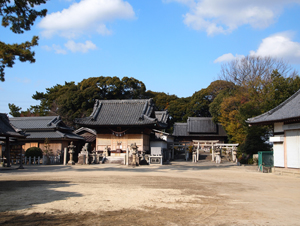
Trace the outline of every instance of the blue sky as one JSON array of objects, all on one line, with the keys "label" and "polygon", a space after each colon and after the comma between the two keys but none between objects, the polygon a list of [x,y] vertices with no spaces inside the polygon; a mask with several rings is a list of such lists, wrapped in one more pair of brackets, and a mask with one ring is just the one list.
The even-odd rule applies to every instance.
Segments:
[{"label": "blue sky", "polygon": [[213,81],[217,79],[222,64],[241,56],[250,54],[282,58],[291,64],[294,69],[299,70],[300,58],[300,0],[148,0],[51,0],[37,9],[48,8],[47,17],[37,20],[31,30],[21,35],[12,33],[8,28],[0,28],[0,40],[9,43],[18,43],[29,40],[35,35],[40,36],[39,45],[34,48],[36,56],[36,63],[32,64],[17,61],[13,68],[5,68],[5,82],[0,82],[0,113],[9,113],[8,103],[13,103],[25,110],[39,103],[31,98],[36,91],[43,92],[57,84],[73,81],[77,83],[86,78],[101,76],[133,77],[145,83],[147,90],[174,94],[180,97],[187,97],[199,90],[206,87]]}]

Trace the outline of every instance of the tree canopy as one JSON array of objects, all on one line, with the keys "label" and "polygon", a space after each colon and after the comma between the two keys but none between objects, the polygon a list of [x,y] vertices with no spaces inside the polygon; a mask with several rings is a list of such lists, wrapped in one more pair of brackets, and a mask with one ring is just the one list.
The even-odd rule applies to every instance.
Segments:
[{"label": "tree canopy", "polygon": [[40,105],[30,107],[42,115],[56,114],[61,116],[68,125],[73,125],[73,119],[87,116],[91,114],[96,99],[104,100],[109,99],[138,99],[145,98],[146,90],[144,83],[134,78],[125,77],[121,80],[117,77],[105,77],[102,76],[98,77],[93,77],[83,80],[77,84],[74,82],[67,82],[63,85],[56,85],[50,88],[47,88],[45,93],[41,92],[37,92],[33,95],[33,99],[41,101]]},{"label": "tree canopy", "polygon": [[[11,31],[17,34],[21,34],[30,29],[37,17],[44,17],[48,11],[45,9],[38,11],[34,9],[37,5],[45,4],[47,0],[13,0],[15,1],[7,0],[0,0],[0,15],[2,18],[2,26],[7,27],[9,26]],[[19,44],[8,44],[0,41],[0,81],[5,81],[4,77],[5,73],[4,71],[5,67],[12,67],[15,62],[17,56],[21,62],[29,61],[31,63],[35,63],[35,52],[31,51],[31,47],[38,45],[38,37],[34,36],[31,41],[27,41],[23,43]]]},{"label": "tree canopy", "polygon": [[289,65],[280,60],[268,57],[261,57],[249,56],[224,64],[222,68],[220,78],[233,83],[234,85],[233,89],[226,89],[219,94],[209,106],[209,109],[214,121],[222,124],[228,135],[230,142],[240,143],[240,151],[244,153],[251,154],[256,153],[261,150],[267,150],[271,147],[266,143],[267,136],[271,131],[270,127],[262,126],[249,127],[245,121],[249,118],[259,115],[272,109],[294,94],[300,87],[300,79],[296,72],[291,70]]}]

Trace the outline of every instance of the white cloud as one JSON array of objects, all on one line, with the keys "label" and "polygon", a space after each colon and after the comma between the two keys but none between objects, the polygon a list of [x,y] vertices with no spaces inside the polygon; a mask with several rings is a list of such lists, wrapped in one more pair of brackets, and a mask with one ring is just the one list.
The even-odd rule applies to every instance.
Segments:
[{"label": "white cloud", "polygon": [[300,64],[300,43],[292,41],[292,37],[293,37],[292,33],[288,32],[283,32],[285,33],[279,33],[266,38],[262,40],[262,42],[257,50],[258,51],[250,51],[250,55],[269,56],[283,59],[295,64]]},{"label": "white cloud", "polygon": [[45,46],[41,46],[41,48],[47,51],[51,51],[53,49],[47,45],[43,45]]},{"label": "white cloud", "polygon": [[[293,64],[300,64],[300,43],[292,41],[293,36],[291,32],[282,32],[284,33],[280,33],[272,35],[264,39],[263,39],[261,43],[256,51],[250,51],[250,55],[262,56],[263,57],[268,56],[285,60]],[[239,57],[243,57],[243,55],[237,55],[237,53],[235,57],[232,53],[227,53],[217,58],[213,63],[227,62],[235,59]]]},{"label": "white cloud", "polygon": [[50,38],[54,35],[58,35],[63,36],[69,38],[73,38],[79,36],[88,32],[92,32],[96,31],[102,35],[106,35],[112,33],[107,28],[105,23],[117,19],[131,19],[135,18],[135,14],[132,7],[129,3],[122,0],[82,0],[78,3],[74,3],[67,9],[62,10],[61,12],[57,12],[49,14],[44,18],[43,18],[39,24],[39,27],[43,29],[42,35]]},{"label": "white cloud", "polygon": [[238,55],[237,53],[235,57],[232,53],[228,53],[226,54],[225,54],[217,58],[214,62],[215,63],[227,62],[231,61],[235,59],[244,57],[244,55]]},{"label": "white cloud", "polygon": [[73,52],[80,52],[85,53],[89,51],[90,50],[92,50],[97,49],[96,45],[90,41],[86,41],[85,43],[75,43],[74,41],[70,40],[65,44],[65,46],[66,48]]},{"label": "white cloud", "polygon": [[76,52],[80,52],[85,53],[89,51],[89,50],[93,50],[97,49],[96,45],[90,41],[86,41],[85,43],[76,43],[72,40],[69,40],[68,42],[64,44],[64,45],[66,49],[64,49],[59,45],[53,44],[51,47],[46,45],[41,48],[47,51],[53,51],[57,54],[67,54],[67,50],[69,50],[74,53]]},{"label": "white cloud", "polygon": [[286,6],[293,3],[300,4],[300,0],[253,0],[249,1],[235,0],[173,0],[163,0],[163,2],[178,2],[186,5],[190,7],[190,11],[184,15],[184,23],[193,29],[206,31],[208,35],[213,35],[221,33],[223,34],[227,34],[238,28],[240,26],[245,25],[249,25],[255,28],[265,28],[272,25]]},{"label": "white cloud", "polygon": [[108,29],[107,28],[105,24],[100,24],[96,30],[99,34],[104,35],[108,35],[113,34],[111,33],[113,32]]},{"label": "white cloud", "polygon": [[52,47],[54,49],[55,53],[60,54],[67,54],[67,51],[63,49],[62,48],[60,45],[53,44]]},{"label": "white cloud", "polygon": [[67,51],[63,49],[62,48],[60,45],[53,44],[51,47],[46,45],[41,47],[43,49],[47,51],[55,51],[55,53],[60,54],[67,54]]}]

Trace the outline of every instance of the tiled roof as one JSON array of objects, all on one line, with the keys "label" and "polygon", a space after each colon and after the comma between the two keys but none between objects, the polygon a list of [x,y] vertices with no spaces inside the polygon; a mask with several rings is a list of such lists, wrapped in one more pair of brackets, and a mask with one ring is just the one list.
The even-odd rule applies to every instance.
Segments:
[{"label": "tiled roof", "polygon": [[22,129],[25,131],[26,129],[26,134],[29,134],[26,139],[43,139],[47,138],[52,139],[74,139],[79,140],[77,139],[83,140],[84,138],[76,134],[72,133],[73,129],[69,127],[66,126],[62,121],[60,117],[61,116],[42,116],[40,117],[19,117],[11,118],[10,120],[12,125]]},{"label": "tiled roof", "polygon": [[226,137],[227,135],[224,129],[221,125],[217,124],[215,124],[212,120],[212,118],[206,117],[189,117],[187,121],[187,123],[175,123],[174,126],[173,136],[222,136]]},{"label": "tiled roof", "polygon": [[48,138],[51,139],[61,139],[65,138],[72,139],[80,140],[84,140],[84,138],[76,134],[72,133],[66,133],[58,131],[45,131],[43,132],[32,132],[28,133],[31,134],[26,138],[29,139],[44,139]]},{"label": "tiled roof", "polygon": [[84,118],[79,118],[75,119],[75,123],[86,126],[121,126],[125,126],[132,125],[130,126],[139,125],[153,125],[161,122],[154,116],[154,104],[152,99],[137,99],[135,100],[96,100],[92,114],[88,117]]},{"label": "tiled roof", "polygon": [[174,125],[173,136],[188,136],[188,130],[187,132],[188,124],[186,123],[175,123]]},{"label": "tiled roof", "polygon": [[208,117],[189,117],[187,121],[188,127],[187,129],[189,133],[217,133],[217,126],[212,120],[212,118]]},{"label": "tiled roof", "polygon": [[86,142],[94,142],[96,139],[97,132],[94,130],[86,127],[82,127],[74,131],[74,133],[81,136],[85,139]]},{"label": "tiled roof", "polygon": [[155,116],[158,120],[159,122],[163,123],[167,123],[169,116],[168,111],[155,111]]},{"label": "tiled roof", "polygon": [[24,136],[25,135],[18,133],[22,131],[19,130],[19,131],[10,124],[8,117],[6,114],[0,113],[0,136],[7,137],[26,137]]},{"label": "tiled roof", "polygon": [[255,117],[251,118],[249,118],[246,122],[250,124],[260,124],[266,123],[266,124],[275,122],[288,120],[291,119],[299,119],[300,117],[300,91],[299,89],[296,93],[289,98],[273,109],[265,113]]},{"label": "tiled roof", "polygon": [[53,129],[57,128],[71,130],[71,128],[67,127],[62,121],[60,117],[61,116],[43,116],[39,117],[20,117],[10,118],[11,123],[15,126],[24,130],[28,130],[47,129]]},{"label": "tiled roof", "polygon": [[93,129],[91,129],[86,127],[82,127],[74,131],[75,134],[82,134],[80,133],[88,132],[94,135],[97,135],[97,132]]}]

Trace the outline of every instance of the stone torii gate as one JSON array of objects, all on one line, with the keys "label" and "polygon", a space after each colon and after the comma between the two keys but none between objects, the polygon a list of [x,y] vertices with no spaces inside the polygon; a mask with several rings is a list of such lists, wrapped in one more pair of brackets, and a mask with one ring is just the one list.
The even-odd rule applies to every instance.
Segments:
[{"label": "stone torii gate", "polygon": [[[212,156],[213,154],[213,148],[214,144],[218,143],[220,141],[218,140],[193,140],[194,146],[197,146],[196,157],[196,161],[200,160],[199,159],[199,156],[200,146],[202,150],[206,147],[210,147],[212,150]],[[212,161],[214,161],[213,159]]]},{"label": "stone torii gate", "polygon": [[239,144],[238,143],[234,144],[225,144],[217,143],[213,145],[212,152],[212,161],[215,161],[214,150],[215,152],[217,148],[222,149],[222,148],[229,149],[230,149],[232,157],[232,162],[237,162],[236,155],[237,146],[239,146]]}]

